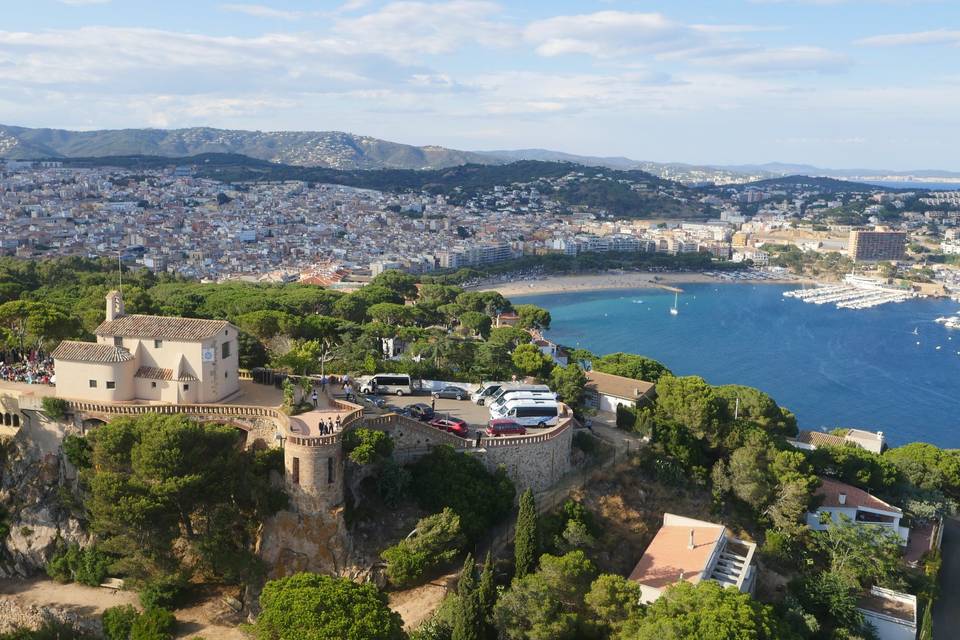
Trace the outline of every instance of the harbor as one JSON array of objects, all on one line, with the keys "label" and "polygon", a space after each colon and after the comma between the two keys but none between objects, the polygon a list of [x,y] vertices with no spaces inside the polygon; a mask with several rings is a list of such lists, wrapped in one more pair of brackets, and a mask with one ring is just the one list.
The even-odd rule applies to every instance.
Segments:
[{"label": "harbor", "polygon": [[842,284],[826,285],[820,286],[810,289],[801,289],[782,292],[784,297],[797,299],[803,302],[820,305],[825,304],[833,304],[839,309],[865,309],[891,303],[900,303],[918,296],[915,292],[893,288],[878,280],[859,276],[848,275]]}]

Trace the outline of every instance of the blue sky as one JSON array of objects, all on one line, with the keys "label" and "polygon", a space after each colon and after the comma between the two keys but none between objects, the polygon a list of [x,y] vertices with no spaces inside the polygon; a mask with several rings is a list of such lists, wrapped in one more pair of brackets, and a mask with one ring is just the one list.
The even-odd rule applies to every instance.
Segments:
[{"label": "blue sky", "polygon": [[960,169],[960,3],[952,0],[601,0],[511,1],[237,0],[33,0],[5,4],[0,21],[0,123],[35,127],[96,128],[209,126],[269,130],[340,130],[419,145],[434,144],[463,149],[544,148],[595,155],[621,155],[644,160],[723,164],[781,161],[836,167],[929,168]]}]

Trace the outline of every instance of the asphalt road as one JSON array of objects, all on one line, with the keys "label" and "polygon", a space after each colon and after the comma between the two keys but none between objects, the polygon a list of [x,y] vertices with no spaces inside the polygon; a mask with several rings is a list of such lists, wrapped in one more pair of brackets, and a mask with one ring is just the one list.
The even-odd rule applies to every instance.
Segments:
[{"label": "asphalt road", "polygon": [[960,629],[960,521],[953,519],[947,519],[945,525],[945,529],[942,544],[942,557],[943,561],[940,576],[940,595],[934,606],[933,616],[934,640],[950,640],[957,637]]}]

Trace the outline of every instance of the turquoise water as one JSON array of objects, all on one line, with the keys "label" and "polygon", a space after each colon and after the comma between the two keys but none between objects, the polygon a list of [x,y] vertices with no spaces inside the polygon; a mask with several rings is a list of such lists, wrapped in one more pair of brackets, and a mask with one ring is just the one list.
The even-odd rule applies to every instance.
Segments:
[{"label": "turquoise water", "polygon": [[679,316],[670,316],[674,294],[660,290],[612,291],[524,296],[521,301],[550,309],[553,321],[548,337],[561,344],[586,348],[600,354],[619,351],[637,353],[660,360],[679,375],[699,374],[714,384],[736,383],[760,388],[797,414],[801,428],[855,427],[884,431],[891,446],[921,440],[943,447],[960,448],[960,331],[952,331],[934,322],[935,317],[957,313],[960,304],[946,300],[916,300],[864,310],[837,309],[831,305],[806,304],[780,295],[791,286],[734,284],[688,284],[680,296]]}]

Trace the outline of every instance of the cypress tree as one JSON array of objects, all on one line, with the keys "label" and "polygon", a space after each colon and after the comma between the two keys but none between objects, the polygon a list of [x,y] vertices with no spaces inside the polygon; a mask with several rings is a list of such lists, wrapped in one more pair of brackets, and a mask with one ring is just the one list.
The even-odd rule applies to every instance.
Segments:
[{"label": "cypress tree", "polygon": [[515,574],[516,578],[522,578],[535,569],[538,543],[537,516],[535,501],[531,490],[527,489],[521,496],[515,534]]},{"label": "cypress tree", "polygon": [[479,601],[479,595],[475,573],[475,565],[472,555],[468,554],[460,574],[457,591],[459,599],[459,605],[455,615],[451,640],[484,640],[484,621]]},{"label": "cypress tree", "polygon": [[494,639],[496,638],[496,633],[492,621],[493,608],[496,602],[497,597],[492,557],[490,551],[488,551],[481,571],[478,589],[478,601],[484,624],[484,637]]}]

